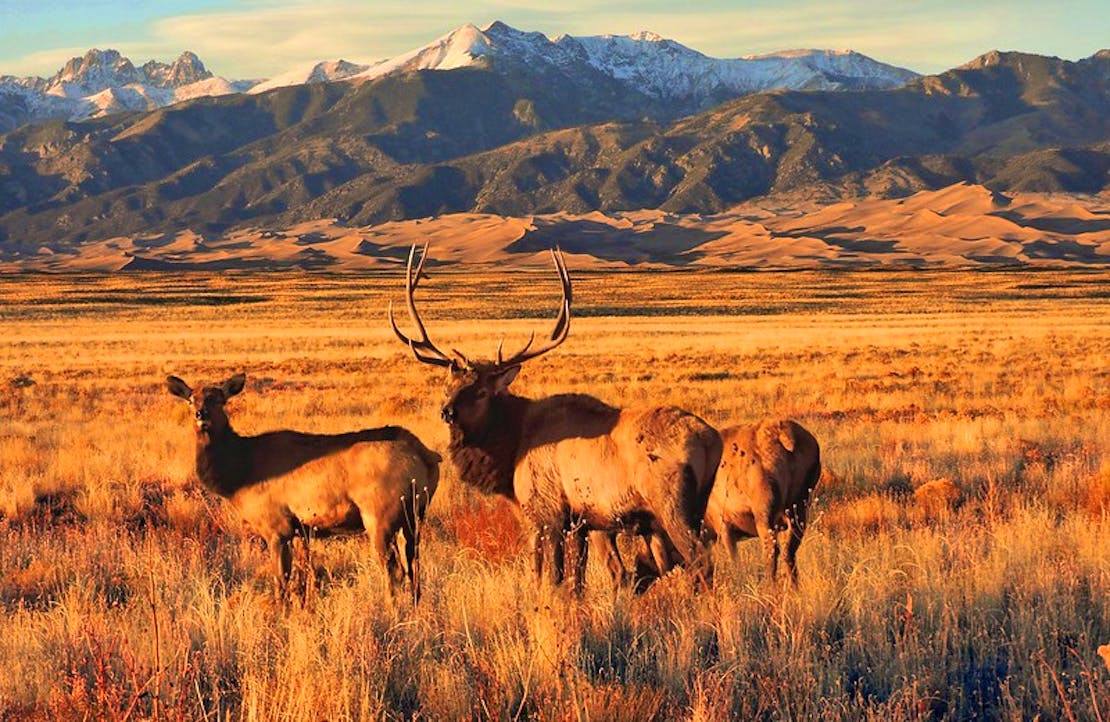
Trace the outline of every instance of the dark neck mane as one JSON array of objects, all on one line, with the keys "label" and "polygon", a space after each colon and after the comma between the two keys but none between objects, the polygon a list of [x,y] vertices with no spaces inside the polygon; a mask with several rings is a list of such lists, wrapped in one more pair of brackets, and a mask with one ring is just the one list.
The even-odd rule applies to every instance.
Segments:
[{"label": "dark neck mane", "polygon": [[247,451],[248,441],[237,434],[229,425],[223,433],[216,437],[198,433],[196,449],[196,474],[203,486],[210,491],[224,497],[229,497],[246,484],[251,472],[251,456]]},{"label": "dark neck mane", "polygon": [[462,482],[489,494],[499,494],[515,501],[515,491],[513,481],[524,413],[531,401],[525,398],[509,394],[496,397],[485,432],[480,439],[465,439],[463,432],[458,425],[452,425],[448,452]]}]

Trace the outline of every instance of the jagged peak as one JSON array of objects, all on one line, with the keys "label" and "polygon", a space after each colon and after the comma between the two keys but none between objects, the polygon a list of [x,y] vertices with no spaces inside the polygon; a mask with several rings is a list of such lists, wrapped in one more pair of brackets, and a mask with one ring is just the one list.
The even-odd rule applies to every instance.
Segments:
[{"label": "jagged peak", "polygon": [[1047,61],[1059,63],[1067,62],[1056,56],[1016,51],[1001,51],[996,49],[987,52],[956,68],[956,70],[971,70],[1004,65],[1013,65],[1026,61]]},{"label": "jagged peak", "polygon": [[499,20],[493,20],[480,29],[481,32],[486,33],[519,33],[522,32]]},{"label": "jagged peak", "polygon": [[111,68],[117,70],[133,70],[134,67],[129,59],[121,55],[118,50],[110,49],[102,50],[98,48],[91,48],[81,57],[76,56],[69,59],[55,76],[59,80],[74,80],[88,73],[97,68]]}]

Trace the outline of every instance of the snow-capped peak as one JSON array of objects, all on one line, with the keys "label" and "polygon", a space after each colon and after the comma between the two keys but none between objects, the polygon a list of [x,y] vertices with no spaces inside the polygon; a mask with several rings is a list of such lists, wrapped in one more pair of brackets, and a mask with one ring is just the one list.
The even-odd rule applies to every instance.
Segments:
[{"label": "snow-capped peak", "polygon": [[254,94],[265,92],[276,88],[308,84],[339,81],[355,76],[371,67],[371,65],[354,63],[341,59],[331,61],[323,61],[300,66],[258,84],[251,88],[248,92]]},{"label": "snow-capped peak", "polygon": [[190,51],[185,51],[170,65],[152,60],[142,65],[142,71],[148,82],[159,87],[172,88],[183,87],[214,76],[195,54]]},{"label": "snow-capped peak", "polygon": [[775,89],[828,89],[897,87],[916,77],[915,73],[880,63],[850,50],[801,50],[732,59],[715,59],[647,30],[628,35],[558,36],[553,40],[538,32],[523,32],[496,20],[481,29],[472,24],[463,25],[421,48],[373,66],[356,76],[360,79],[372,79],[392,73],[427,69],[444,70],[475,65],[522,65],[533,68],[552,67],[582,76],[599,72],[651,96],[662,99],[679,98],[704,102],[745,93]]},{"label": "snow-capped peak", "polygon": [[496,71],[547,70],[584,85],[613,83],[672,106],[675,112],[693,112],[742,94],[773,89],[840,89],[897,87],[916,77],[914,73],[878,62],[851,50],[796,50],[730,59],[713,58],[646,29],[629,35],[559,36],[552,39],[540,32],[521,31],[495,19],[482,28],[468,22],[424,46],[388,60],[364,65],[341,60],[310,63],[264,81],[231,81],[213,75],[193,52],[185,51],[172,64],[151,60],[138,67],[114,49],[94,49],[71,59],[51,78],[0,76],[0,133],[20,124],[52,117],[79,119],[124,110],[149,109],[191,98],[238,92],[260,92],[286,86],[351,79],[369,80],[393,73],[420,70],[447,70],[471,66],[489,67]]},{"label": "snow-capped peak", "polygon": [[46,81],[45,89],[48,94],[66,97],[79,97],[93,94],[114,87],[118,87],[142,80],[142,76],[130,61],[115,50],[102,50],[93,48],[82,57],[74,57],[67,61],[59,72]]},{"label": "snow-capped peak", "polygon": [[474,65],[475,61],[491,53],[493,49],[493,41],[488,33],[498,33],[500,23],[493,23],[484,31],[472,24],[468,23],[453,30],[425,46],[375,65],[354,77],[365,79],[380,77],[394,72],[426,69],[447,70]]},{"label": "snow-capped peak", "polygon": [[[254,81],[231,81],[214,76],[194,53],[186,51],[171,63],[150,60],[137,69],[130,59],[113,49],[102,50],[93,48],[80,57],[69,59],[58,72],[49,78],[31,77],[24,78],[0,77],[0,89],[19,104],[20,115],[16,116],[16,124],[57,117],[77,120],[123,111],[149,110],[187,99],[242,92],[253,85]],[[5,117],[4,108],[0,106],[0,118]]]}]

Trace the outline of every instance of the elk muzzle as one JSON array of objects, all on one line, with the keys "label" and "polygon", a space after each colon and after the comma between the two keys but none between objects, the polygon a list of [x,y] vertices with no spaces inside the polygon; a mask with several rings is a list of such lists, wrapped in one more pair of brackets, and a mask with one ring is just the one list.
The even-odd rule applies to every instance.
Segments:
[{"label": "elk muzzle", "polygon": [[195,422],[198,430],[207,431],[210,426],[211,421],[209,411],[204,408],[196,409],[195,416]]},{"label": "elk muzzle", "polygon": [[448,403],[443,406],[441,412],[441,417],[444,422],[450,424],[454,423],[457,417],[455,408],[453,403]]}]

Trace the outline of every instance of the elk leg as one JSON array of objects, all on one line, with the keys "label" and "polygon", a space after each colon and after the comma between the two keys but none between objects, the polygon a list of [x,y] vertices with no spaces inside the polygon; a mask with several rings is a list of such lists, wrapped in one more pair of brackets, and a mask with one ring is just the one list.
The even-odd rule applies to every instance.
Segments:
[{"label": "elk leg", "polygon": [[796,564],[796,554],[802,540],[805,531],[807,514],[807,504],[803,501],[787,512],[787,516],[789,528],[789,536],[787,544],[785,558],[792,586],[797,587],[798,583],[798,578]]},{"label": "elk leg", "polygon": [[396,586],[400,584],[404,577],[404,573],[397,558],[396,547],[394,543],[396,531],[378,523],[376,519],[367,514],[363,514],[363,523],[367,534],[370,538],[383,568],[387,575],[391,597]]},{"label": "elk leg", "polygon": [[574,562],[573,572],[574,572],[573,580],[574,592],[578,597],[584,592],[585,577],[588,560],[588,554],[587,531],[582,525],[569,532],[573,544]]},{"label": "elk leg", "polygon": [[616,532],[598,531],[590,532],[591,543],[602,556],[609,572],[614,586],[627,584],[630,580],[630,576],[622,561],[616,541]]},{"label": "elk leg", "polygon": [[561,586],[565,576],[565,533],[561,525],[557,526],[552,525],[547,533],[546,544],[550,547],[551,553],[551,567],[550,567],[552,582],[555,587]]},{"label": "elk leg", "polygon": [[730,560],[734,566],[737,562],[738,552],[738,546],[742,536],[738,530],[734,526],[729,525],[726,530],[725,535],[725,544]]},{"label": "elk leg", "polygon": [[284,596],[289,578],[292,570],[292,552],[290,546],[289,539],[275,533],[267,541],[270,550],[275,577],[275,589],[279,596]]},{"label": "elk leg", "polygon": [[657,552],[666,554],[671,567],[673,567],[672,549],[667,546],[665,538],[658,534],[654,538],[659,540],[656,545],[660,549],[653,549],[653,537],[649,532],[644,532],[638,535],[643,547],[637,551],[634,563],[634,570],[630,581],[636,594],[644,592],[664,574],[656,560]]},{"label": "elk leg", "polygon": [[756,528],[765,556],[769,580],[773,583],[777,576],[778,559],[780,550],[777,533],[774,527],[774,520],[765,514],[756,519]]},{"label": "elk leg", "polygon": [[638,576],[642,567],[645,572],[650,572],[652,563],[659,576],[667,575],[675,566],[671,556],[670,550],[662,534],[650,535],[644,533],[643,538],[649,554],[645,555],[638,555],[637,562],[637,570]]},{"label": "elk leg", "polygon": [[543,528],[537,528],[533,535],[532,543],[533,559],[534,567],[537,583],[542,582],[545,551],[545,540]]},{"label": "elk leg", "polygon": [[419,551],[417,534],[418,530],[412,522],[406,519],[401,531],[404,539],[404,549],[406,561],[407,577],[411,588],[414,604],[419,602],[420,594]]}]

